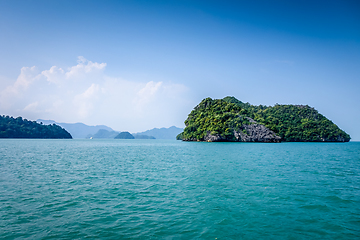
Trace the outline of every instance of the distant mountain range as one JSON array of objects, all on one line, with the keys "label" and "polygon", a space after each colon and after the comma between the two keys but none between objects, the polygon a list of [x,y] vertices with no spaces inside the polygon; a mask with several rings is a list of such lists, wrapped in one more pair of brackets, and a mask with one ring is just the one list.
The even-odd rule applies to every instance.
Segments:
[{"label": "distant mountain range", "polygon": [[135,134],[131,134],[128,132],[106,131],[108,130],[102,129],[101,129],[95,134],[90,134],[85,138],[98,139],[155,139],[155,137],[151,136]]},{"label": "distant mountain range", "polygon": [[[107,126],[103,125],[89,126],[85,124],[81,123],[59,123],[52,120],[48,120],[38,119],[37,122],[40,123],[42,122],[44,125],[55,124],[60,126],[66,130],[71,134],[73,138],[108,138],[112,139],[120,133]],[[132,135],[137,139],[171,139],[175,140],[177,135],[183,131],[183,129],[173,126],[168,128],[156,128],[143,132],[133,133]]]},{"label": "distant mountain range", "polygon": [[105,129],[99,129],[97,133],[93,134],[88,134],[86,138],[101,138],[114,139],[119,133],[120,132],[113,131],[109,131]]},{"label": "distant mountain range", "polygon": [[177,135],[183,131],[183,130],[184,129],[173,126],[172,127],[166,128],[156,128],[143,132],[135,133],[141,135],[146,135],[155,137],[157,139],[171,139],[175,140]]},{"label": "distant mountain range", "polygon": [[113,129],[104,125],[89,126],[85,124],[81,123],[59,123],[52,120],[48,120],[38,119],[37,122],[40,123],[42,122],[45,125],[47,125],[55,123],[55,124],[60,126],[66,130],[71,134],[73,138],[85,138],[89,135],[91,134],[92,135],[97,133],[100,129],[104,129],[108,131],[114,131]]},{"label": "distant mountain range", "polygon": [[135,139],[157,139],[155,137],[146,135],[135,134],[131,134],[133,135]]}]

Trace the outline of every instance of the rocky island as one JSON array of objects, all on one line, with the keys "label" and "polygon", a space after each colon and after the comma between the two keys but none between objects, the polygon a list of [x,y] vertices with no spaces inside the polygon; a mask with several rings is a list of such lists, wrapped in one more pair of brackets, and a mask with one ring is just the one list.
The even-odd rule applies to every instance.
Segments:
[{"label": "rocky island", "polygon": [[207,98],[197,105],[185,121],[186,126],[183,132],[177,136],[177,140],[190,141],[229,142],[312,142],[348,142],[351,137],[336,125],[313,108],[306,105],[285,105],[265,106],[261,105],[257,106],[242,102],[233,97],[226,97],[222,99],[215,99]]}]

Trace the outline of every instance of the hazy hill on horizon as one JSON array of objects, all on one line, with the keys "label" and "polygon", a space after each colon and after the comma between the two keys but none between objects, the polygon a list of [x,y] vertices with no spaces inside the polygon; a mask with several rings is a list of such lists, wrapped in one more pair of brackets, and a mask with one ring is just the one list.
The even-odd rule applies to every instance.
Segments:
[{"label": "hazy hill on horizon", "polygon": [[[101,138],[104,139],[134,139],[155,139],[155,137],[146,135],[132,134],[126,131],[125,132],[113,131],[108,131],[104,129],[100,129],[97,133],[93,134],[89,134],[86,138],[90,138],[97,139]],[[128,134],[129,134],[134,138],[126,138],[126,135],[129,136]],[[125,134],[125,138],[124,136]]]},{"label": "hazy hill on horizon", "polygon": [[177,135],[183,131],[183,128],[179,128],[174,126],[172,126],[168,128],[162,127],[164,128],[153,128],[153,129],[142,132],[135,133],[132,135],[136,134],[141,135],[146,135],[155,137],[157,139],[170,139],[175,140]]},{"label": "hazy hill on horizon", "polygon": [[[37,121],[38,123],[42,122],[45,125],[53,124],[54,123],[62,127],[66,130],[71,134],[73,138],[91,138],[89,137],[98,138],[113,138],[122,131],[116,131],[106,125],[102,125],[90,126],[83,123],[59,123],[53,120],[48,120],[38,119]],[[179,128],[174,126],[168,128],[162,127],[164,128],[155,128],[142,132],[132,133],[135,138],[142,139],[171,139],[175,140],[177,135],[183,131],[183,128]]]},{"label": "hazy hill on horizon", "polygon": [[99,129],[96,133],[92,135],[93,134],[89,134],[86,138],[103,139],[113,139],[120,133],[116,131],[109,131],[105,129]]},{"label": "hazy hill on horizon", "polygon": [[103,129],[109,131],[114,131],[113,129],[107,126],[103,125],[90,126],[83,123],[60,123],[56,122],[53,120],[47,120],[39,119],[35,121],[39,123],[41,122],[45,125],[49,125],[55,123],[55,124],[60,126],[66,130],[71,134],[73,138],[85,138],[89,135],[91,135],[95,134],[101,129]]}]

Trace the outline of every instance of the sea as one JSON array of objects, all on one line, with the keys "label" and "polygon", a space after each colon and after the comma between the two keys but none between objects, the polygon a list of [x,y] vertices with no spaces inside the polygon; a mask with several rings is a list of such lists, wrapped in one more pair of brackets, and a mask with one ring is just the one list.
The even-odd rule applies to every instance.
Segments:
[{"label": "sea", "polygon": [[0,239],[220,239],[360,239],[360,142],[338,143],[223,143],[185,142],[173,140],[89,140],[1,139],[0,144]]}]

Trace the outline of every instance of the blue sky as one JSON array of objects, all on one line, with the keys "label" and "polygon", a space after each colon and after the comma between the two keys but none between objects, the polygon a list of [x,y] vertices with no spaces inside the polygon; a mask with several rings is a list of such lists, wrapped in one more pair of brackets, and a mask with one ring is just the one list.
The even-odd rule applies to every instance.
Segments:
[{"label": "blue sky", "polygon": [[183,122],[193,107],[205,97],[220,98],[231,95],[242,101],[263,105],[286,104],[307,104],[315,108],[351,135],[353,140],[360,140],[360,128],[358,124],[360,117],[360,3],[356,1],[105,1],[3,1],[0,5],[0,111],[4,114],[24,117],[35,120],[39,118],[55,120],[59,122],[83,122],[90,125],[105,124],[117,130],[141,131],[156,127],[183,126]]}]

